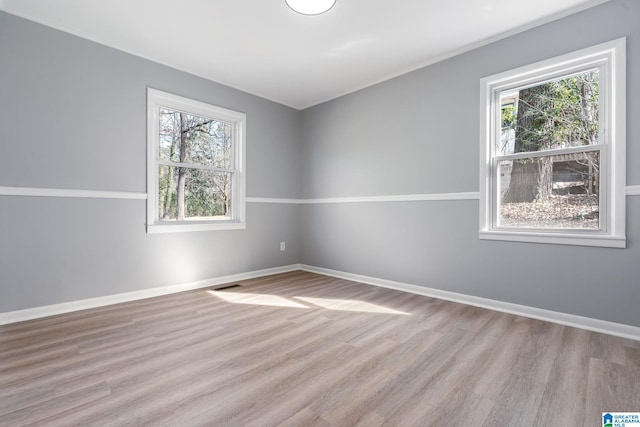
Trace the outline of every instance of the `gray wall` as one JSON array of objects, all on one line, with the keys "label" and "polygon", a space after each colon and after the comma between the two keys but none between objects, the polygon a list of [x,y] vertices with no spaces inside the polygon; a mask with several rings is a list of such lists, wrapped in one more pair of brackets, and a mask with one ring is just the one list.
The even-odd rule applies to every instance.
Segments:
[{"label": "gray wall", "polygon": [[[301,112],[2,13],[0,15],[0,185],[145,192],[145,105],[147,85],[247,113],[247,194],[254,197],[305,198],[479,191],[479,78],[625,35],[628,39],[628,185],[640,185],[640,124],[638,120],[640,91],[640,1],[612,0],[606,4],[500,41],[338,99]],[[627,250],[486,241],[478,240],[478,202],[474,200],[418,202],[298,205],[248,203],[247,230],[153,235],[145,234],[145,201],[138,200],[73,199],[0,196],[0,312],[8,311],[192,281],[301,262],[305,264],[640,326],[640,196],[627,197]],[[277,242],[287,240],[287,252],[279,252]]]},{"label": "gray wall", "polygon": [[[0,12],[0,186],[36,187],[140,192],[146,192],[146,90],[148,86],[247,113],[247,196],[296,198],[300,193],[300,112],[266,100]],[[298,206],[292,205],[247,204],[247,230],[195,233],[145,234],[146,204],[144,200],[85,199],[0,196],[0,313],[9,311],[193,281],[291,264],[299,261]],[[279,241],[287,241],[287,252],[279,252]]]},{"label": "gray wall", "polygon": [[[628,138],[627,185],[640,185],[640,120],[640,2],[633,0],[614,1],[502,40],[355,93],[303,111],[303,171],[303,196],[307,198],[426,193],[473,192],[479,191],[479,81],[482,77],[624,36],[628,43],[627,112]],[[323,204],[303,206],[301,212],[302,262],[310,265],[424,286],[632,325],[640,327],[640,196],[627,197],[627,249],[616,249],[486,241],[478,240],[478,200],[455,201]]]}]

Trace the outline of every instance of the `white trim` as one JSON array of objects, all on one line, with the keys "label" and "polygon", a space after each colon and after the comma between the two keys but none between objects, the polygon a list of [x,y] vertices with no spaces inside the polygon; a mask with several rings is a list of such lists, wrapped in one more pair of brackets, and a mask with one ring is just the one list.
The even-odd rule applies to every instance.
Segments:
[{"label": "white trim", "polygon": [[415,285],[302,264],[290,265],[230,275],[188,283],[154,288],[88,299],[8,312],[0,313],[0,325],[8,324],[121,303],[215,286],[254,278],[300,270],[357,282],[469,305],[578,328],[640,341],[640,327],[628,325],[516,304]]},{"label": "white trim", "polygon": [[532,307],[479,297],[410,284],[371,277],[302,264],[300,268],[305,271],[396,290],[464,304],[516,315],[546,321],[563,325],[640,341],[640,327],[633,326],[580,316]]},{"label": "white trim", "polygon": [[[620,38],[560,56],[482,78],[480,82],[480,176],[479,233],[481,239],[505,240],[525,242],[625,248],[626,181],[626,38]],[[600,120],[601,142],[599,146],[601,166],[600,216],[601,230],[551,230],[542,228],[534,230],[500,228],[497,223],[499,196],[497,185],[497,161],[501,158],[519,158],[520,154],[505,156],[497,154],[495,142],[499,133],[499,96],[500,92],[543,82],[598,66],[603,80],[600,93],[601,111]]]},{"label": "white trim", "polygon": [[336,198],[304,199],[304,204],[317,204],[340,203],[359,203],[382,202],[397,202],[420,201],[440,201],[463,200],[470,200],[479,199],[479,193],[475,192],[461,192],[459,193],[448,193],[426,194],[393,195],[373,196],[340,197]]},{"label": "white trim", "polygon": [[602,151],[602,146],[595,144],[597,145],[575,147],[571,147],[556,149],[547,149],[536,151],[524,152],[509,154],[500,154],[493,156],[497,162],[507,160],[528,159],[542,157],[548,157],[568,154],[587,153]]},{"label": "white trim", "polygon": [[301,204],[302,199],[286,198],[277,198],[255,197],[247,197],[246,200],[247,203],[255,203],[278,204]]},{"label": "white trim", "polygon": [[318,198],[296,199],[247,197],[247,202],[258,203],[280,203],[303,204],[325,204],[348,203],[396,202],[423,201],[444,201],[467,200],[475,200],[479,199],[479,192],[460,192],[458,193],[444,193],[422,194],[394,195],[370,196],[339,197],[331,198]]},{"label": "white trim", "polygon": [[230,275],[188,283],[153,288],[136,291],[57,304],[20,310],[10,312],[0,313],[0,325],[2,325],[51,316],[61,314],[127,302],[198,289],[270,275],[300,270],[300,265],[292,265],[259,270],[249,272]]},{"label": "white trim", "polygon": [[[147,233],[153,233],[210,230],[244,229],[246,220],[246,180],[245,176],[246,164],[246,114],[148,87],[147,94]],[[233,221],[224,223],[213,221],[195,226],[191,224],[161,224],[158,220],[158,198],[157,194],[158,182],[158,167],[160,163],[159,148],[159,111],[161,107],[165,107],[195,115],[225,121],[233,124],[232,160],[233,159],[231,195],[232,206],[230,215]],[[212,169],[205,167],[202,169]]]},{"label": "white trim", "polygon": [[147,194],[139,192],[127,192],[115,191],[93,190],[71,189],[47,188],[23,187],[0,186],[0,196],[56,197],[67,198],[94,198],[117,199],[126,199],[147,200]]},{"label": "white trim", "polygon": [[532,231],[510,231],[493,230],[489,231],[479,231],[479,238],[482,240],[493,240],[517,242],[538,243],[571,245],[586,246],[594,246],[612,248],[626,248],[626,241],[625,237],[605,235],[595,235],[563,233],[556,235],[552,233],[539,233]]},{"label": "white trim", "polygon": [[[406,195],[372,196],[306,199],[288,198],[247,197],[245,202],[250,203],[281,204],[320,204],[343,203],[372,202],[432,201],[479,200],[480,192],[460,192],[455,193],[414,194]],[[93,198],[147,200],[147,194],[143,192],[130,192],[99,190],[66,189],[52,188],[25,187],[0,186],[0,196],[56,197],[65,198]],[[640,196],[640,185],[631,185],[626,187],[626,196]]]},{"label": "white trim", "polygon": [[223,221],[217,222],[210,222],[190,223],[187,221],[178,223],[160,224],[159,223],[147,225],[147,233],[151,234],[164,233],[184,232],[201,231],[228,230],[233,230],[246,229],[246,223],[244,222]]}]

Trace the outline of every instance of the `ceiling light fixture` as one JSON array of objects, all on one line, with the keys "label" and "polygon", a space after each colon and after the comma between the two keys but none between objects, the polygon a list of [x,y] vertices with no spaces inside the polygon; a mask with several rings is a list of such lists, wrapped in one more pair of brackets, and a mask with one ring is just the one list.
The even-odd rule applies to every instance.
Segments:
[{"label": "ceiling light fixture", "polygon": [[293,10],[298,13],[306,15],[318,15],[326,12],[334,6],[336,0],[285,0],[287,5]]}]

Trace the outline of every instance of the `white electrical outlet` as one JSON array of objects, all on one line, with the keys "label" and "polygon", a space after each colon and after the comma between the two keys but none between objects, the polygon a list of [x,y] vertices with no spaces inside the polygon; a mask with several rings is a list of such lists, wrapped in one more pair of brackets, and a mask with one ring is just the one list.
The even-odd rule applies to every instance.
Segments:
[{"label": "white electrical outlet", "polygon": [[280,251],[285,251],[286,247],[286,242],[280,242]]}]

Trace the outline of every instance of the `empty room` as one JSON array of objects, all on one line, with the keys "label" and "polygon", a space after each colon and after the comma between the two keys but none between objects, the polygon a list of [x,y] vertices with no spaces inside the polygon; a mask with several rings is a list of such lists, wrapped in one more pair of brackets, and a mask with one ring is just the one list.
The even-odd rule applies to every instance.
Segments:
[{"label": "empty room", "polygon": [[375,0],[112,0],[0,0],[0,426],[640,426],[640,2],[636,0],[399,0],[392,3]]}]

